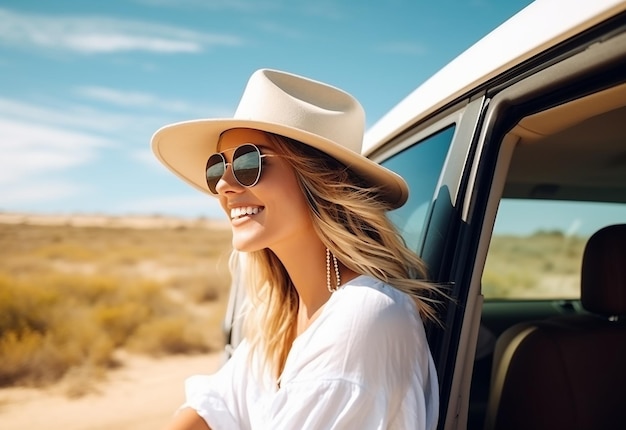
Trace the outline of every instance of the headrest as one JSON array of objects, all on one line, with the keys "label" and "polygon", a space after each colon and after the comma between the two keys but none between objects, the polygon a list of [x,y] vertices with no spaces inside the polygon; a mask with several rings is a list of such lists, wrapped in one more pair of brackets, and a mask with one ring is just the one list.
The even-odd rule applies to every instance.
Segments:
[{"label": "headrest", "polygon": [[618,224],[605,227],[596,232],[589,238],[584,251],[582,264],[581,283],[581,301],[584,308],[593,313],[608,316],[615,316],[626,315],[626,224]]}]

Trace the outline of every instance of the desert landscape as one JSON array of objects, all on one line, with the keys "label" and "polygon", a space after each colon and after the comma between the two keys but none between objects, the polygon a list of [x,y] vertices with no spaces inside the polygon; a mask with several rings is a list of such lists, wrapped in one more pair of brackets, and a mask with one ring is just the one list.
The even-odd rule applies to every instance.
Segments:
[{"label": "desert landscape", "polygon": [[[36,428],[75,430],[142,430],[163,428],[184,399],[183,381],[193,374],[214,372],[224,361],[222,325],[230,286],[228,260],[231,250],[231,230],[225,222],[203,219],[183,219],[144,216],[112,217],[97,215],[39,215],[0,213],[0,429],[5,430]],[[537,298],[544,294],[560,297],[576,297],[578,281],[577,274],[585,237],[566,237],[562,232],[538,232],[528,236],[494,236],[483,276],[483,290],[487,296],[505,299],[509,296]]]},{"label": "desert landscape", "polygon": [[35,428],[75,430],[118,429],[162,429],[184,399],[183,381],[192,374],[213,372],[223,363],[221,322],[224,315],[230,281],[227,266],[230,249],[230,230],[224,222],[202,219],[191,220],[159,217],[112,217],[96,215],[43,215],[0,213],[0,427],[4,430]]}]

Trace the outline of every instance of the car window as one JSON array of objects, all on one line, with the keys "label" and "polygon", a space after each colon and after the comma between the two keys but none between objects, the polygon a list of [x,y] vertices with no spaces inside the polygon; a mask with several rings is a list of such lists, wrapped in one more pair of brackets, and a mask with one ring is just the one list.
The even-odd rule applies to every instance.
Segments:
[{"label": "car window", "polygon": [[390,212],[390,218],[398,228],[411,249],[418,250],[422,239],[422,234],[427,217],[431,209],[433,199],[443,166],[453,138],[455,127],[452,125],[404,150],[383,162],[382,165],[396,172],[406,180],[409,186],[409,198],[406,204],[400,208]]},{"label": "car window", "polygon": [[588,239],[594,232],[607,225],[622,223],[626,222],[626,205],[617,203],[607,203],[572,201],[559,201],[532,199],[503,199],[500,204],[482,278],[482,288],[485,299],[578,299],[580,295],[580,276],[583,250]]}]

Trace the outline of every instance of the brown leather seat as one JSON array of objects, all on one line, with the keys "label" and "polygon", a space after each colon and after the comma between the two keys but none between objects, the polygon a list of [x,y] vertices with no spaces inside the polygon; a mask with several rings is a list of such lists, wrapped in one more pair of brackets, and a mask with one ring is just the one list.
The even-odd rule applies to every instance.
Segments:
[{"label": "brown leather seat", "polygon": [[492,384],[485,423],[486,430],[516,430],[569,429],[567,430],[626,428],[626,223],[603,228],[594,234],[587,242],[583,256],[581,282],[581,303],[588,314],[560,317],[517,325],[506,330],[496,343],[492,373]]}]

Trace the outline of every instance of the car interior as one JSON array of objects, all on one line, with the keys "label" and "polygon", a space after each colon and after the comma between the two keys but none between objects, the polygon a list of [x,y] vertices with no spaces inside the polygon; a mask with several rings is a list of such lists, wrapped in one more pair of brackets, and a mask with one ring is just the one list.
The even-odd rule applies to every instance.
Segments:
[{"label": "car interior", "polygon": [[[554,234],[550,229],[557,214],[548,204],[570,204],[570,209],[561,218],[564,224],[570,218],[582,221],[569,232],[559,232],[558,238],[575,237],[581,244],[563,250],[577,265],[569,270],[567,290],[555,288],[547,294],[519,274],[519,289],[496,295],[486,288],[491,248],[487,252],[487,261],[482,281],[484,300],[471,386],[468,429],[608,428],[619,422],[626,422],[626,366],[626,200],[626,84],[620,83],[555,105],[526,116],[514,124],[502,139],[503,145],[509,145],[511,157],[501,189],[502,193],[493,231],[494,238],[498,235],[498,225],[512,225],[521,211],[506,211],[506,205],[524,209],[524,218],[533,218],[546,224],[544,235]],[[539,235],[528,234],[514,245],[523,248],[524,241],[539,240]],[[555,249],[537,247],[532,252],[555,253]],[[496,252],[494,239],[490,245]]]}]

